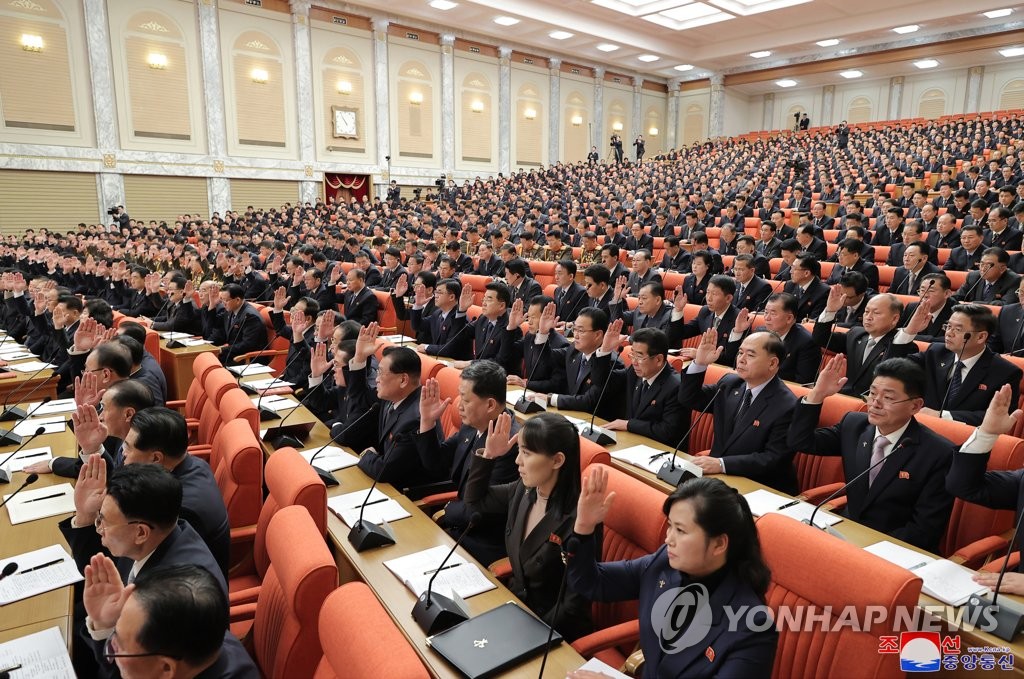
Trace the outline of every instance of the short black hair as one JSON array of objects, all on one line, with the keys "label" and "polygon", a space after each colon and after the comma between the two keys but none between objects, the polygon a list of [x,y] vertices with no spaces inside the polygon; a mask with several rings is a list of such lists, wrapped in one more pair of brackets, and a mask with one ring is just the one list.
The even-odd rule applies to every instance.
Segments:
[{"label": "short black hair", "polygon": [[601,284],[609,284],[611,273],[608,268],[600,264],[592,264],[587,266],[583,273],[584,277],[588,277],[596,283]]},{"label": "short black hair", "polygon": [[110,369],[113,373],[122,378],[129,378],[132,368],[132,362],[130,349],[125,345],[118,342],[104,342],[95,348],[93,351],[97,358],[97,367]]},{"label": "short black hair", "polygon": [[148,408],[137,412],[130,427],[136,432],[135,448],[144,451],[160,451],[170,458],[178,461],[187,453],[188,437],[186,421],[181,414],[173,410],[161,406]]},{"label": "short black hair", "polygon": [[591,323],[591,329],[595,331],[599,330],[603,332],[607,330],[609,323],[609,318],[606,312],[596,307],[587,307],[580,311],[576,318],[586,317],[590,319]]},{"label": "short black hair", "polygon": [[507,273],[514,274],[526,278],[529,270],[528,264],[523,260],[519,258],[515,258],[506,263],[505,267]]},{"label": "short black hair", "polygon": [[461,379],[471,383],[472,393],[481,398],[492,398],[502,404],[505,402],[506,390],[506,371],[497,363],[488,359],[473,360],[462,372]]},{"label": "short black hair", "polygon": [[978,304],[967,304],[957,304],[952,309],[952,313],[961,313],[969,318],[974,332],[979,332],[984,331],[991,337],[997,331],[998,325],[997,317],[991,311],[988,307]]},{"label": "short black hair", "polygon": [[128,336],[134,339],[144,346],[146,339],[146,327],[134,321],[122,321],[118,326],[118,335]]},{"label": "short black hair", "polygon": [[108,480],[107,493],[116,503],[127,519],[141,521],[162,529],[170,529],[176,524],[181,507],[182,497],[182,487],[178,479],[161,466],[152,464],[127,464],[113,471]]},{"label": "short black hair", "polygon": [[735,295],[736,289],[736,280],[723,274],[719,274],[711,277],[708,285],[713,285],[719,289],[723,294],[730,295]]},{"label": "short black hair", "polygon": [[244,299],[244,290],[241,285],[233,283],[226,285],[221,289],[227,293],[230,299]]},{"label": "short black hair", "polygon": [[797,256],[796,262],[798,262],[802,268],[806,269],[812,273],[816,277],[820,278],[821,268],[820,263],[816,257],[809,253]]},{"label": "short black hair", "polygon": [[632,343],[634,347],[638,342],[647,345],[647,352],[649,356],[663,355],[667,359],[669,347],[669,342],[668,337],[665,332],[657,328],[642,328],[634,333],[632,337]]},{"label": "short black hair", "polygon": [[780,293],[775,293],[769,296],[766,301],[766,305],[773,302],[779,302],[783,311],[796,315],[798,311],[798,302],[796,297],[788,293],[782,292]]},{"label": "short black hair", "polygon": [[134,408],[137,412],[143,409],[153,407],[154,401],[152,390],[145,384],[140,381],[128,379],[119,381],[107,387],[106,393],[113,405],[122,408]]},{"label": "short black hair", "polygon": [[863,274],[857,271],[848,271],[840,276],[839,282],[840,286],[852,288],[858,296],[864,294],[868,288],[868,280]]},{"label": "short black hair", "polygon": [[133,337],[125,334],[114,337],[114,341],[126,347],[130,353],[132,365],[140,365],[145,352],[144,346]]},{"label": "short black hair", "polygon": [[397,346],[390,346],[383,349],[382,356],[391,358],[391,363],[390,370],[392,373],[409,375],[411,379],[416,382],[420,381],[421,371],[421,362],[418,353],[409,347]]},{"label": "short black hair", "polygon": [[512,296],[508,286],[500,282],[492,282],[485,285],[485,290],[494,292],[499,302],[503,302],[506,307],[510,307],[512,304]]},{"label": "short black hair", "polygon": [[926,384],[926,375],[923,368],[913,361],[907,358],[891,358],[881,362],[876,366],[873,377],[885,377],[894,379],[902,383],[909,398],[922,398],[925,392]]}]

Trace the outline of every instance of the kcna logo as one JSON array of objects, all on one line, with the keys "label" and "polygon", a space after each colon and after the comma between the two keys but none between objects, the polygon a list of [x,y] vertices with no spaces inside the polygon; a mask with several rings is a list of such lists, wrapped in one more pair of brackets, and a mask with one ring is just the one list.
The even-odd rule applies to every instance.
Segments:
[{"label": "kcna logo", "polygon": [[683,587],[672,588],[661,594],[655,602],[651,612],[652,626],[658,635],[659,645],[665,654],[677,653],[700,642],[707,636],[712,624],[712,614],[709,604],[709,592],[703,584],[692,583]]}]

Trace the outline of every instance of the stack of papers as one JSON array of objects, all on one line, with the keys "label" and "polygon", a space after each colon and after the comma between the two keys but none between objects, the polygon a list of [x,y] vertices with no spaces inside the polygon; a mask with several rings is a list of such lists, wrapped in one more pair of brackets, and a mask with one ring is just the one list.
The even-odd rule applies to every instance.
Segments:
[{"label": "stack of papers", "polygon": [[[0,570],[9,563],[14,562],[18,568],[16,572],[0,581],[0,605],[5,605],[84,580],[71,556],[61,545],[54,545],[15,556],[0,561]],[[0,652],[0,659],[5,657]]]},{"label": "stack of papers", "polygon": [[270,388],[272,385],[274,388],[281,387],[292,387],[294,384],[285,380],[273,378],[268,378],[248,381],[245,384],[250,387],[257,390],[262,390]]},{"label": "stack of papers", "polygon": [[42,426],[45,434],[60,433],[65,432],[66,420],[63,415],[55,415],[46,417],[27,419],[22,421],[15,425],[11,431],[20,436],[32,436]]},{"label": "stack of papers", "polygon": [[[644,445],[636,445],[624,449],[609,451],[612,458],[622,461],[656,474],[669,459],[670,451],[657,449]],[[675,464],[698,476],[702,476],[702,469],[677,455],[675,455]],[[655,455],[659,457],[652,460]]]},{"label": "stack of papers", "polygon": [[946,559],[936,559],[888,541],[881,541],[863,548],[868,552],[885,560],[912,571],[923,579],[922,592],[951,606],[960,606],[967,602],[972,595],[986,593],[989,589],[973,581],[974,572]]},{"label": "stack of papers", "polygon": [[11,474],[22,471],[25,467],[40,462],[47,462],[53,457],[51,447],[30,448],[25,448],[18,452],[0,468]]},{"label": "stack of papers", "polygon": [[36,357],[33,353],[23,348],[15,348],[17,349],[7,350],[0,354],[0,360],[9,361],[17,361]]},{"label": "stack of papers", "polygon": [[417,344],[417,341],[413,338],[399,334],[391,335],[381,336],[382,339],[397,345],[408,344]]},{"label": "stack of papers", "polygon": [[[73,488],[69,483],[23,491],[5,505],[9,515],[12,525],[73,512],[75,511]],[[4,496],[4,500],[11,498],[12,493]]]},{"label": "stack of papers", "polygon": [[[202,338],[188,338],[190,339],[185,339],[177,340],[186,347],[191,347],[203,345],[212,343],[207,340]],[[252,374],[251,372],[246,374]]]},{"label": "stack of papers", "polygon": [[297,401],[281,395],[270,395],[261,398],[260,396],[250,398],[254,406],[263,407],[267,408],[277,413],[295,408],[299,405]]},{"label": "stack of papers", "polygon": [[231,366],[228,369],[238,375],[242,375],[246,376],[262,374],[270,374],[274,372],[273,369],[268,366],[256,363],[252,363],[244,366]]},{"label": "stack of papers", "polygon": [[454,592],[464,599],[497,588],[477,565],[469,562],[457,553],[453,554],[439,573],[438,568],[451,548],[442,545],[384,562],[385,566],[390,570],[418,597],[426,592],[431,577],[437,572],[437,576],[431,591],[451,599]]},{"label": "stack of papers", "polygon": [[20,372],[29,373],[33,373],[41,370],[45,368],[56,368],[57,366],[53,364],[40,361],[29,361],[10,366],[10,369]]},{"label": "stack of papers", "polygon": [[[802,522],[809,522],[811,515],[815,509],[815,505],[802,501],[789,498],[763,489],[760,489],[743,495],[750,507],[752,515],[761,516],[768,513],[776,513],[788,516]],[[826,528],[841,522],[842,518],[820,509],[815,515],[815,527]]]},{"label": "stack of papers", "polygon": [[73,398],[53,400],[46,403],[38,402],[30,403],[25,406],[26,412],[32,415],[49,415],[74,412],[76,409],[76,404]]},{"label": "stack of papers", "polygon": [[321,448],[316,448],[305,450],[299,452],[308,463],[315,454],[316,456],[315,465],[320,469],[331,472],[350,467],[358,464],[358,458],[338,447],[329,445],[323,448],[321,453]]},{"label": "stack of papers", "polygon": [[600,673],[611,679],[630,679],[629,676],[611,667],[611,666],[596,658],[592,658],[577,669]]},{"label": "stack of papers", "polygon": [[178,332],[168,331],[170,332],[163,332],[159,333],[159,336],[167,340],[178,340],[189,339],[193,337],[190,333]]},{"label": "stack of papers", "polygon": [[327,500],[328,509],[350,527],[358,522],[362,504],[366,501],[363,519],[377,525],[402,519],[412,515],[395,500],[391,498],[375,487],[369,495],[366,489],[332,497]]},{"label": "stack of papers", "polygon": [[35,679],[72,679],[76,677],[66,645],[58,627],[53,627],[40,632],[18,638],[0,645],[0,657],[4,668],[16,666],[20,668],[11,674],[14,678],[27,677]]}]

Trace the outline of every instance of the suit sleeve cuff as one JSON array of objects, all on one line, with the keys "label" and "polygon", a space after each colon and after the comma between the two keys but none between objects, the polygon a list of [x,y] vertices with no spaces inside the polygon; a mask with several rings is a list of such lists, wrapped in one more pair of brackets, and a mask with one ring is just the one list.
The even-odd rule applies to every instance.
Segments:
[{"label": "suit sleeve cuff", "polygon": [[724,457],[719,457],[721,458],[716,458],[718,461],[720,465],[721,469],[721,473],[724,474],[728,473],[726,469],[725,461]]},{"label": "suit sleeve cuff", "polygon": [[683,319],[684,315],[683,313],[673,309],[671,317],[671,321],[675,322]]},{"label": "suit sleeve cuff", "polygon": [[607,352],[602,349],[597,349],[594,355],[595,357],[599,357],[610,356],[612,352]]},{"label": "suit sleeve cuff", "polygon": [[817,320],[818,322],[829,323],[834,321],[836,317],[836,312],[823,311],[819,316]]},{"label": "suit sleeve cuff", "polygon": [[367,361],[358,362],[354,360],[350,360],[348,366],[349,373],[350,372],[361,370],[365,368],[367,364]]},{"label": "suit sleeve cuff", "polygon": [[893,343],[899,345],[903,345],[908,344],[914,341],[915,335],[908,333],[904,329],[900,329],[895,336]]},{"label": "suit sleeve cuff", "polygon": [[987,454],[993,449],[999,435],[988,434],[982,431],[977,427],[960,449],[960,453],[975,454]]},{"label": "suit sleeve cuff", "polygon": [[688,365],[686,370],[686,374],[696,374],[706,372],[708,366],[697,363],[695,359]]},{"label": "suit sleeve cuff", "polygon": [[557,408],[558,406],[558,395],[556,394],[551,394],[548,399],[550,405]]},{"label": "suit sleeve cuff", "polygon": [[90,637],[95,641],[104,641],[113,635],[114,628],[108,628],[98,629],[94,626],[93,621],[90,616],[86,616],[85,627]]},{"label": "suit sleeve cuff", "polygon": [[323,376],[314,376],[310,375],[307,384],[311,388],[318,386],[323,382]]}]

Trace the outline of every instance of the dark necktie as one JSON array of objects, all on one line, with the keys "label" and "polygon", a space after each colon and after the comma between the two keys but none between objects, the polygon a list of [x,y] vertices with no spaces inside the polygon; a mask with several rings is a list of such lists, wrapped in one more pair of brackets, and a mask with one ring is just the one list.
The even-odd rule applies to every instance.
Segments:
[{"label": "dark necktie", "polygon": [[986,281],[983,291],[982,301],[992,301],[992,294],[993,284]]},{"label": "dark necktie", "polygon": [[746,389],[742,400],[736,414],[734,425],[740,422],[743,416],[750,407],[752,400],[752,392],[750,389]]},{"label": "dark necktie", "polygon": [[946,401],[947,406],[955,402],[962,384],[962,371],[965,366],[963,362],[958,361],[955,365],[951,374],[948,387],[948,395]]},{"label": "dark necktie", "polygon": [[582,380],[587,369],[588,363],[586,356],[581,356],[578,368],[576,379],[576,383],[577,385],[581,384]]}]

